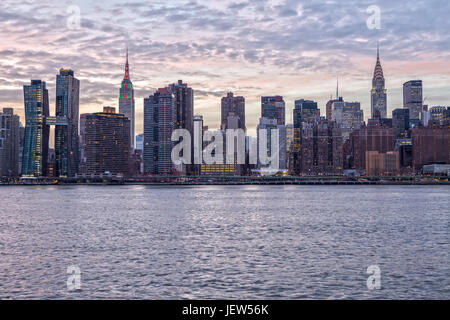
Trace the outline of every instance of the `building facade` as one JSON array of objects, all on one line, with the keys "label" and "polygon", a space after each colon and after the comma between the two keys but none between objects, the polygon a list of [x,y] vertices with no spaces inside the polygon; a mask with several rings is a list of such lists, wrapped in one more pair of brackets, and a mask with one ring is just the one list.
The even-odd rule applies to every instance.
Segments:
[{"label": "building facade", "polygon": [[14,110],[11,108],[3,108],[3,112],[0,112],[0,177],[15,177],[19,176],[19,162],[20,140],[20,121],[19,116],[14,114]]},{"label": "building facade", "polygon": [[[278,125],[278,119],[274,118],[269,118],[261,117],[259,124],[257,127],[258,141],[257,147],[258,153],[258,163],[260,169],[271,168],[277,167],[278,172],[282,172],[287,171],[287,146],[286,125]],[[267,159],[273,158],[277,152],[278,162],[278,166],[271,164],[266,164],[264,160],[261,157],[261,152],[267,152]],[[272,144],[272,134],[274,133],[273,129],[278,131],[278,146]],[[260,136],[263,131],[267,132],[266,133],[266,145],[260,144],[263,140]]]},{"label": "building facade", "polygon": [[397,138],[406,137],[409,128],[410,122],[409,113],[409,109],[395,109],[392,113],[392,126],[394,130],[395,137]]},{"label": "building facade", "polygon": [[285,125],[285,103],[282,96],[266,96],[261,98],[261,117],[269,119],[277,119],[277,125]]},{"label": "building facade", "polygon": [[56,171],[56,177],[74,177],[78,172],[80,159],[79,158],[79,96],[80,84],[79,80],[74,77],[74,72],[69,69],[61,69],[56,81],[56,119],[64,119],[64,125],[60,125],[58,120],[55,123],[55,149]]},{"label": "building facade", "polygon": [[412,80],[414,81],[409,81],[403,84],[403,99],[404,109],[408,109],[409,113],[410,119],[414,120],[418,120],[421,118],[421,114],[423,110],[423,97],[422,80]]},{"label": "building facade", "polygon": [[237,122],[237,128],[241,129],[246,130],[245,113],[245,98],[241,96],[236,96],[230,91],[225,98],[224,96],[221,101],[221,129],[225,130],[230,128],[230,124],[228,122],[228,117],[232,114],[236,118]]},{"label": "building facade", "polygon": [[413,150],[413,166],[416,171],[420,171],[424,165],[439,164],[450,164],[450,127],[444,127],[436,124],[432,124],[427,127],[421,128],[415,128],[411,129],[411,135]]},{"label": "building facade", "polygon": [[366,163],[365,170],[367,176],[389,176],[398,175],[400,168],[400,160],[398,152],[393,151],[385,153],[380,153],[377,151],[366,151]]},{"label": "building facade", "polygon": [[49,140],[49,128],[46,123],[46,119],[49,115],[49,103],[48,92],[45,82],[40,80],[32,80],[30,85],[24,85],[25,126],[23,155],[22,168],[22,175],[25,177],[38,177],[45,176],[47,173],[48,144]]},{"label": "building facade", "polygon": [[343,172],[343,138],[341,128],[335,122],[322,119],[318,121],[312,121],[302,122],[300,148],[300,155],[298,171],[303,175],[341,175]]},{"label": "building facade", "polygon": [[332,104],[333,108],[333,119],[336,123],[341,129],[344,141],[348,140],[351,132],[360,128],[363,123],[364,119],[364,114],[359,102],[345,102],[341,99],[340,101],[336,101]]},{"label": "building facade", "polygon": [[175,169],[171,158],[171,154],[174,144],[171,140],[171,135],[176,128],[177,112],[176,98],[169,88],[161,88],[150,97],[144,99],[144,151],[143,155],[144,161],[144,174],[165,175],[173,174]]},{"label": "building facade", "polygon": [[124,114],[115,114],[115,108],[105,107],[102,113],[86,114],[86,119],[83,136],[85,140],[86,175],[116,175],[129,176],[130,142],[130,121]]},{"label": "building facade", "polygon": [[371,151],[376,151],[380,153],[385,153],[394,151],[395,147],[395,137],[393,128],[383,126],[380,121],[370,121],[367,126],[363,126],[358,130],[353,131],[350,135],[350,149],[352,160],[350,161],[353,165],[353,169],[364,170],[366,166],[366,152]]}]

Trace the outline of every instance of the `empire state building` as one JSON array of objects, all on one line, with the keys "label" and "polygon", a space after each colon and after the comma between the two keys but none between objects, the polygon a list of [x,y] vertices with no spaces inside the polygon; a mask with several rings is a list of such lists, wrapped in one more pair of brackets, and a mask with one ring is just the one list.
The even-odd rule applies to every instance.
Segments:
[{"label": "empire state building", "polygon": [[372,82],[371,99],[371,112],[372,118],[387,118],[387,91],[385,88],[385,79],[383,74],[383,70],[380,62],[379,49],[378,47],[377,54],[377,60],[375,68]]},{"label": "empire state building", "polygon": [[130,79],[129,71],[128,54],[128,47],[127,49],[126,55],[125,74],[121,86],[120,90],[119,103],[119,113],[124,114],[130,121],[130,142],[131,150],[134,150],[135,142],[135,107],[134,92],[133,85]]}]

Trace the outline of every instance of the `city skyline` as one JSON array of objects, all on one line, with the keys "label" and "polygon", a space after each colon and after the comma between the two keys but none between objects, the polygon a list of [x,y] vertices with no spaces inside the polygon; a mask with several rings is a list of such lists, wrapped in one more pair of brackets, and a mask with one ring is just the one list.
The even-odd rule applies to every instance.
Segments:
[{"label": "city skyline", "polygon": [[[142,132],[143,99],[160,87],[181,79],[195,89],[195,113],[204,115],[205,125],[217,129],[220,124],[220,99],[230,91],[246,99],[247,126],[250,134],[254,136],[259,117],[261,96],[281,94],[286,102],[286,123],[292,123],[292,110],[296,99],[316,100],[323,116],[326,103],[334,92],[336,75],[339,75],[340,91],[346,101],[360,101],[366,120],[370,117],[370,90],[376,51],[376,42],[380,42],[381,56],[388,94],[388,117],[394,109],[403,107],[402,84],[410,80],[422,79],[427,105],[448,105],[450,69],[448,47],[447,20],[433,16],[440,7],[449,5],[441,1],[415,3],[410,9],[379,0],[382,16],[381,30],[369,30],[366,25],[368,4],[341,4],[319,1],[301,5],[296,1],[263,1],[258,4],[228,2],[219,6],[214,0],[209,6],[203,2],[172,2],[167,6],[175,8],[180,16],[185,13],[185,17],[172,17],[172,27],[165,31],[164,24],[154,25],[154,21],[167,16],[161,3],[145,4],[131,1],[125,10],[114,1],[104,7],[92,7],[84,1],[57,4],[41,3],[37,9],[31,0],[15,7],[9,1],[1,3],[6,9],[0,22],[6,33],[0,45],[3,57],[0,61],[0,104],[4,107],[12,107],[24,119],[22,86],[32,78],[46,81],[49,90],[50,114],[54,114],[54,73],[62,67],[69,67],[76,72],[81,82],[80,99],[80,113],[98,112],[106,105],[118,107],[117,91],[123,77],[123,64],[126,47],[130,47],[130,67],[134,81],[136,108],[136,135]],[[81,11],[81,29],[70,30],[65,23],[71,14],[66,12],[70,4],[78,5]],[[30,27],[40,25],[44,30],[34,35],[18,25],[18,19],[28,19]],[[420,10],[422,25],[417,25],[404,19]],[[134,22],[140,19],[149,22],[153,31],[149,33]],[[199,20],[194,13],[207,17],[205,28],[194,23]],[[171,35],[167,35],[185,25],[191,27],[189,34],[181,32]],[[321,30],[320,39],[314,39],[314,26]],[[251,26],[249,16],[256,13],[257,23]],[[225,17],[212,21],[222,13],[232,20],[227,24]],[[60,50],[54,47],[64,40],[68,43]],[[426,16],[433,17],[433,23],[426,23]],[[194,40],[197,33],[202,32],[204,37]],[[356,14],[351,22],[344,17]],[[413,41],[421,36],[420,46]],[[52,21],[51,17],[58,17],[60,22]],[[327,20],[332,13],[337,19]],[[29,12],[41,13],[38,18]],[[139,15],[139,19],[124,19]],[[291,23],[293,28],[282,28]],[[405,24],[415,28],[404,28]],[[247,36],[243,30],[251,31]]]}]

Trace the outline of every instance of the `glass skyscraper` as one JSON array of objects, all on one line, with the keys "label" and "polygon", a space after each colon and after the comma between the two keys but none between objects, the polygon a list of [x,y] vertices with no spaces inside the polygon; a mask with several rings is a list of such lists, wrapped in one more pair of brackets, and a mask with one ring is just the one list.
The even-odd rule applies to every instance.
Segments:
[{"label": "glass skyscraper", "polygon": [[416,120],[420,119],[423,108],[423,97],[422,80],[412,80],[414,81],[409,81],[403,84],[403,100],[404,108],[409,109],[409,113],[410,119],[414,119]]},{"label": "glass skyscraper", "polygon": [[[79,136],[78,132],[79,120],[79,94],[80,84],[79,80],[74,77],[74,72],[69,69],[61,69],[56,81],[56,109],[55,144],[56,166],[56,177],[72,177],[78,173],[79,159]],[[64,119],[63,123],[57,119]]]},{"label": "glass skyscraper", "polygon": [[47,171],[48,142],[49,140],[49,128],[46,124],[46,119],[49,115],[49,100],[45,82],[40,80],[32,80],[30,85],[24,85],[24,95],[25,117],[26,126],[25,131],[23,156],[22,169],[22,175],[26,177],[38,177],[46,175]]},{"label": "glass skyscraper", "polygon": [[277,125],[285,125],[285,103],[282,96],[266,96],[261,98],[261,117],[269,119],[277,119]]}]

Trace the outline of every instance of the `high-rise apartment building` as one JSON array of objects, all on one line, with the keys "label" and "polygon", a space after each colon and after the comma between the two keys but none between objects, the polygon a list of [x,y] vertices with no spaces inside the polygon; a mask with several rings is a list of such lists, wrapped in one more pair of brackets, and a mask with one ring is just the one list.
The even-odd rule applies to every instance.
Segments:
[{"label": "high-rise apartment building", "polygon": [[[79,96],[80,84],[79,80],[74,77],[74,72],[69,69],[61,69],[56,81],[56,105],[55,140],[56,176],[59,177],[74,177],[78,172],[80,159],[79,158]],[[64,124],[60,125],[58,119],[64,119]]]},{"label": "high-rise apartment building", "polygon": [[236,96],[230,91],[225,98],[224,96],[221,101],[221,129],[230,129],[230,126],[228,122],[228,118],[232,113],[237,121],[238,121],[237,128],[241,129],[246,130],[245,115],[245,98],[241,96]]},{"label": "high-rise apartment building", "polygon": [[[167,175],[172,174],[175,168],[171,158],[171,154],[174,144],[171,140],[171,135],[176,128],[177,114],[176,97],[169,88],[158,89],[154,94],[144,99],[144,174]],[[185,88],[181,87],[176,90],[184,91]]]},{"label": "high-rise apartment building", "polygon": [[49,103],[48,92],[45,82],[40,80],[32,80],[30,85],[24,85],[25,126],[24,143],[22,167],[22,175],[26,177],[36,177],[45,176],[47,172],[48,143],[49,139],[49,128],[46,124],[46,119],[49,115]]},{"label": "high-rise apartment building", "polygon": [[19,161],[20,139],[20,123],[19,116],[14,114],[14,110],[11,108],[3,108],[3,112],[0,112],[0,177],[17,177],[19,174]]},{"label": "high-rise apartment building", "polygon": [[313,120],[302,122],[300,147],[299,168],[296,170],[303,175],[341,175],[343,171],[343,140],[341,128],[335,122],[322,119],[318,120]]},{"label": "high-rise apartment building", "polygon": [[127,176],[129,174],[130,144],[130,121],[124,114],[115,114],[115,108],[105,107],[103,112],[85,115],[85,122],[83,135],[85,142],[86,174],[91,175],[101,175],[106,174]]}]

